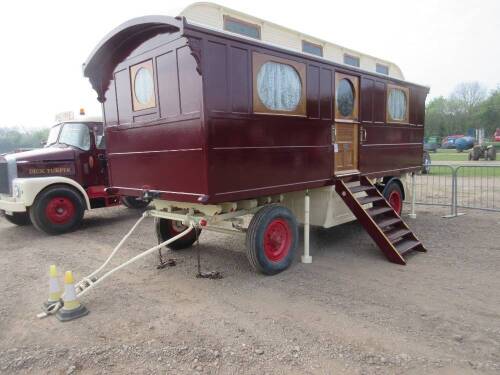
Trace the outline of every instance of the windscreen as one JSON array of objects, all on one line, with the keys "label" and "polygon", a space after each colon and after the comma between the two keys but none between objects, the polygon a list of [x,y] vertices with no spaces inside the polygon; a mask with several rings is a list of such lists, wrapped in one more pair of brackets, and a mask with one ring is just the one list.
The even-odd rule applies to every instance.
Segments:
[{"label": "windscreen", "polygon": [[90,133],[88,128],[85,124],[79,123],[65,123],[62,127],[57,143],[65,144],[71,146],[79,148],[83,150],[90,150]]},{"label": "windscreen", "polygon": [[46,146],[48,146],[52,145],[56,143],[58,139],[61,126],[62,125],[57,125],[51,128],[47,139]]}]

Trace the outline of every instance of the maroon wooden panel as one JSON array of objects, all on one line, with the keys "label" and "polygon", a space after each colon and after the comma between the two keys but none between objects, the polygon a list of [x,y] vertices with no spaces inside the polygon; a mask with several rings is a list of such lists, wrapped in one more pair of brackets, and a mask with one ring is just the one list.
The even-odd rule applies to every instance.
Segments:
[{"label": "maroon wooden panel", "polygon": [[327,120],[332,120],[333,92],[333,73],[331,69],[323,68],[321,69],[320,88],[320,108],[321,118]]},{"label": "maroon wooden panel", "polygon": [[327,122],[318,120],[311,121],[305,118],[297,117],[276,116],[256,115],[243,118],[229,114],[220,114],[216,116],[212,115],[210,122],[211,147],[215,148],[224,147],[263,147],[286,146],[310,146],[312,147],[328,145],[329,135],[330,130]]},{"label": "maroon wooden panel", "polygon": [[177,71],[177,58],[175,50],[171,50],[166,53],[161,55],[156,58],[157,75],[157,79],[159,98],[160,113],[161,117],[174,117],[180,115],[180,109],[179,86]]},{"label": "maroon wooden panel", "polygon": [[376,81],[375,84],[375,89],[373,98],[374,118],[373,117],[374,122],[380,122],[385,123],[386,119],[386,86],[384,82]]},{"label": "maroon wooden panel", "polygon": [[232,46],[230,49],[230,96],[232,105],[231,107],[233,112],[248,113],[251,111],[251,88],[250,63],[249,50]]},{"label": "maroon wooden panel", "polygon": [[110,86],[105,95],[106,100],[103,104],[103,117],[105,120],[106,125],[114,125],[118,124],[118,112],[116,95],[115,84],[114,80],[110,82]]},{"label": "maroon wooden panel", "polygon": [[415,124],[423,126],[425,122],[425,103],[427,94],[428,93],[421,89],[415,89],[416,95],[415,107],[414,108],[416,112],[416,116],[415,120]]},{"label": "maroon wooden panel", "polygon": [[320,117],[320,70],[319,66],[309,65],[307,71],[307,111],[308,117],[316,119]]},{"label": "maroon wooden panel", "polygon": [[177,49],[179,86],[181,109],[182,114],[188,114],[199,113],[201,109],[201,102],[202,88],[200,75],[196,73],[196,62],[188,46],[185,46]]},{"label": "maroon wooden panel", "polygon": [[205,95],[208,107],[210,110],[223,111],[227,111],[228,107],[228,94],[227,75],[228,71],[227,66],[227,49],[225,44],[209,41],[208,46],[205,50],[206,56],[206,60],[204,64],[204,71],[206,71],[206,87],[210,87],[210,90],[205,89]]},{"label": "maroon wooden panel", "polygon": [[132,112],[131,91],[129,71],[128,69],[123,69],[116,72],[114,76],[115,85],[116,89],[116,96],[118,112],[118,120],[120,124],[128,123],[132,122]]},{"label": "maroon wooden panel", "polygon": [[360,118],[362,122],[373,122],[373,107],[374,85],[374,79],[364,78],[364,76],[361,80],[360,107],[361,112],[360,114]]},{"label": "maroon wooden panel", "polygon": [[211,189],[213,193],[210,200],[214,202],[228,201],[247,198],[258,197],[264,194],[274,194],[280,192],[299,190],[307,186],[323,186],[329,183],[330,177],[327,172],[331,165],[329,160],[330,150],[328,146],[321,147],[302,147],[246,148],[216,149],[211,151],[210,177]]},{"label": "maroon wooden panel", "polygon": [[408,102],[409,108],[409,123],[415,125],[416,123],[417,115],[416,111],[417,111],[416,107],[417,97],[418,94],[414,88],[410,88],[409,91],[409,104]]}]

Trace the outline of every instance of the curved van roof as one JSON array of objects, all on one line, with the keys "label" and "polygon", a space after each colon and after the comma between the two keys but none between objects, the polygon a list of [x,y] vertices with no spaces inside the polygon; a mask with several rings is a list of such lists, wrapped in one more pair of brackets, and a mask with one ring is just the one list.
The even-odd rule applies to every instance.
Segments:
[{"label": "curved van roof", "polygon": [[[224,29],[224,21],[225,17],[245,22],[253,26],[258,26],[259,31],[260,40],[264,42],[296,51],[303,52],[303,43],[307,42],[317,46],[321,46],[324,58],[340,64],[344,64],[344,56],[347,55],[352,58],[359,59],[359,68],[368,71],[377,73],[377,64],[382,65],[388,68],[388,76],[404,80],[404,76],[401,70],[395,63],[353,50],[273,23],[211,2],[198,2],[190,5],[183,10],[179,15],[185,17],[189,23],[196,24],[226,32],[231,32]],[[239,33],[238,36],[243,37]]]}]

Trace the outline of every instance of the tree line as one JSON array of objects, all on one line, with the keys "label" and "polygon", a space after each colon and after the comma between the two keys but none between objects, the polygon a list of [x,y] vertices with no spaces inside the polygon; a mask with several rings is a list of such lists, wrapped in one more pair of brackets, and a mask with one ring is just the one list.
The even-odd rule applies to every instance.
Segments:
[{"label": "tree line", "polygon": [[500,86],[489,92],[480,84],[476,82],[460,83],[448,97],[438,97],[430,100],[426,106],[425,136],[438,136],[442,137],[453,134],[466,134],[468,129],[475,128],[485,128],[485,137],[491,137],[497,128],[500,128]]},{"label": "tree line", "polygon": [[49,128],[43,129],[25,129],[13,127],[0,127],[0,154],[20,149],[37,148],[41,147],[41,142],[47,139]]}]

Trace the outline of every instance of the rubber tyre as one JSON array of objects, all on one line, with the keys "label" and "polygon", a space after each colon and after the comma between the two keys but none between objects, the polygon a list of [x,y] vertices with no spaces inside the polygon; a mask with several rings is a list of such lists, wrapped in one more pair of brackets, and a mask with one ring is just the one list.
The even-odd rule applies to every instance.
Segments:
[{"label": "rubber tyre", "polygon": [[[396,212],[397,214],[401,216],[402,211],[403,207],[403,193],[401,188],[399,184],[395,182],[392,182],[385,186],[385,187],[383,191],[383,195],[384,197],[390,204]],[[393,206],[394,203],[393,199],[397,199],[398,198],[394,198],[394,194],[399,196],[399,209]]]},{"label": "rubber tyre", "polygon": [[[160,243],[164,242],[173,237],[183,232],[176,229],[176,222],[172,220],[168,219],[159,218],[155,218],[155,227],[158,240],[159,244]],[[185,249],[191,247],[196,241],[199,237],[201,233],[201,229],[194,229],[190,233],[174,242],[167,245],[168,248],[175,251]]]},{"label": "rubber tyre", "polygon": [[496,148],[494,147],[492,147],[487,150],[487,157],[488,157],[490,161],[491,159],[492,161],[496,160]]},{"label": "rubber tyre", "polygon": [[474,146],[472,150],[472,160],[477,161],[479,160],[481,154],[481,150],[480,146]]},{"label": "rubber tyre", "polygon": [[[40,193],[36,198],[34,203],[29,210],[30,218],[36,229],[51,235],[57,235],[70,232],[76,230],[80,225],[84,216],[85,206],[85,202],[81,194],[71,187],[59,185],[47,188]],[[48,205],[56,199],[61,199],[72,204],[72,212],[66,220],[56,223],[47,216]]]},{"label": "rubber tyre", "polygon": [[[299,240],[298,225],[295,216],[288,208],[274,204],[263,207],[253,217],[248,228],[246,236],[246,252],[250,265],[258,272],[268,275],[275,275],[289,268],[294,259]],[[276,223],[286,229],[286,238],[289,243],[282,257],[274,260],[269,258],[266,252],[265,238],[268,231]]]},{"label": "rubber tyre", "polygon": [[23,226],[30,225],[31,221],[28,212],[15,212],[11,215],[6,214],[5,211],[1,211],[7,221],[18,226]]},{"label": "rubber tyre", "polygon": [[142,209],[146,208],[149,204],[150,203],[149,201],[145,201],[136,197],[128,196],[122,196],[121,199],[122,204],[128,208],[133,209]]}]

